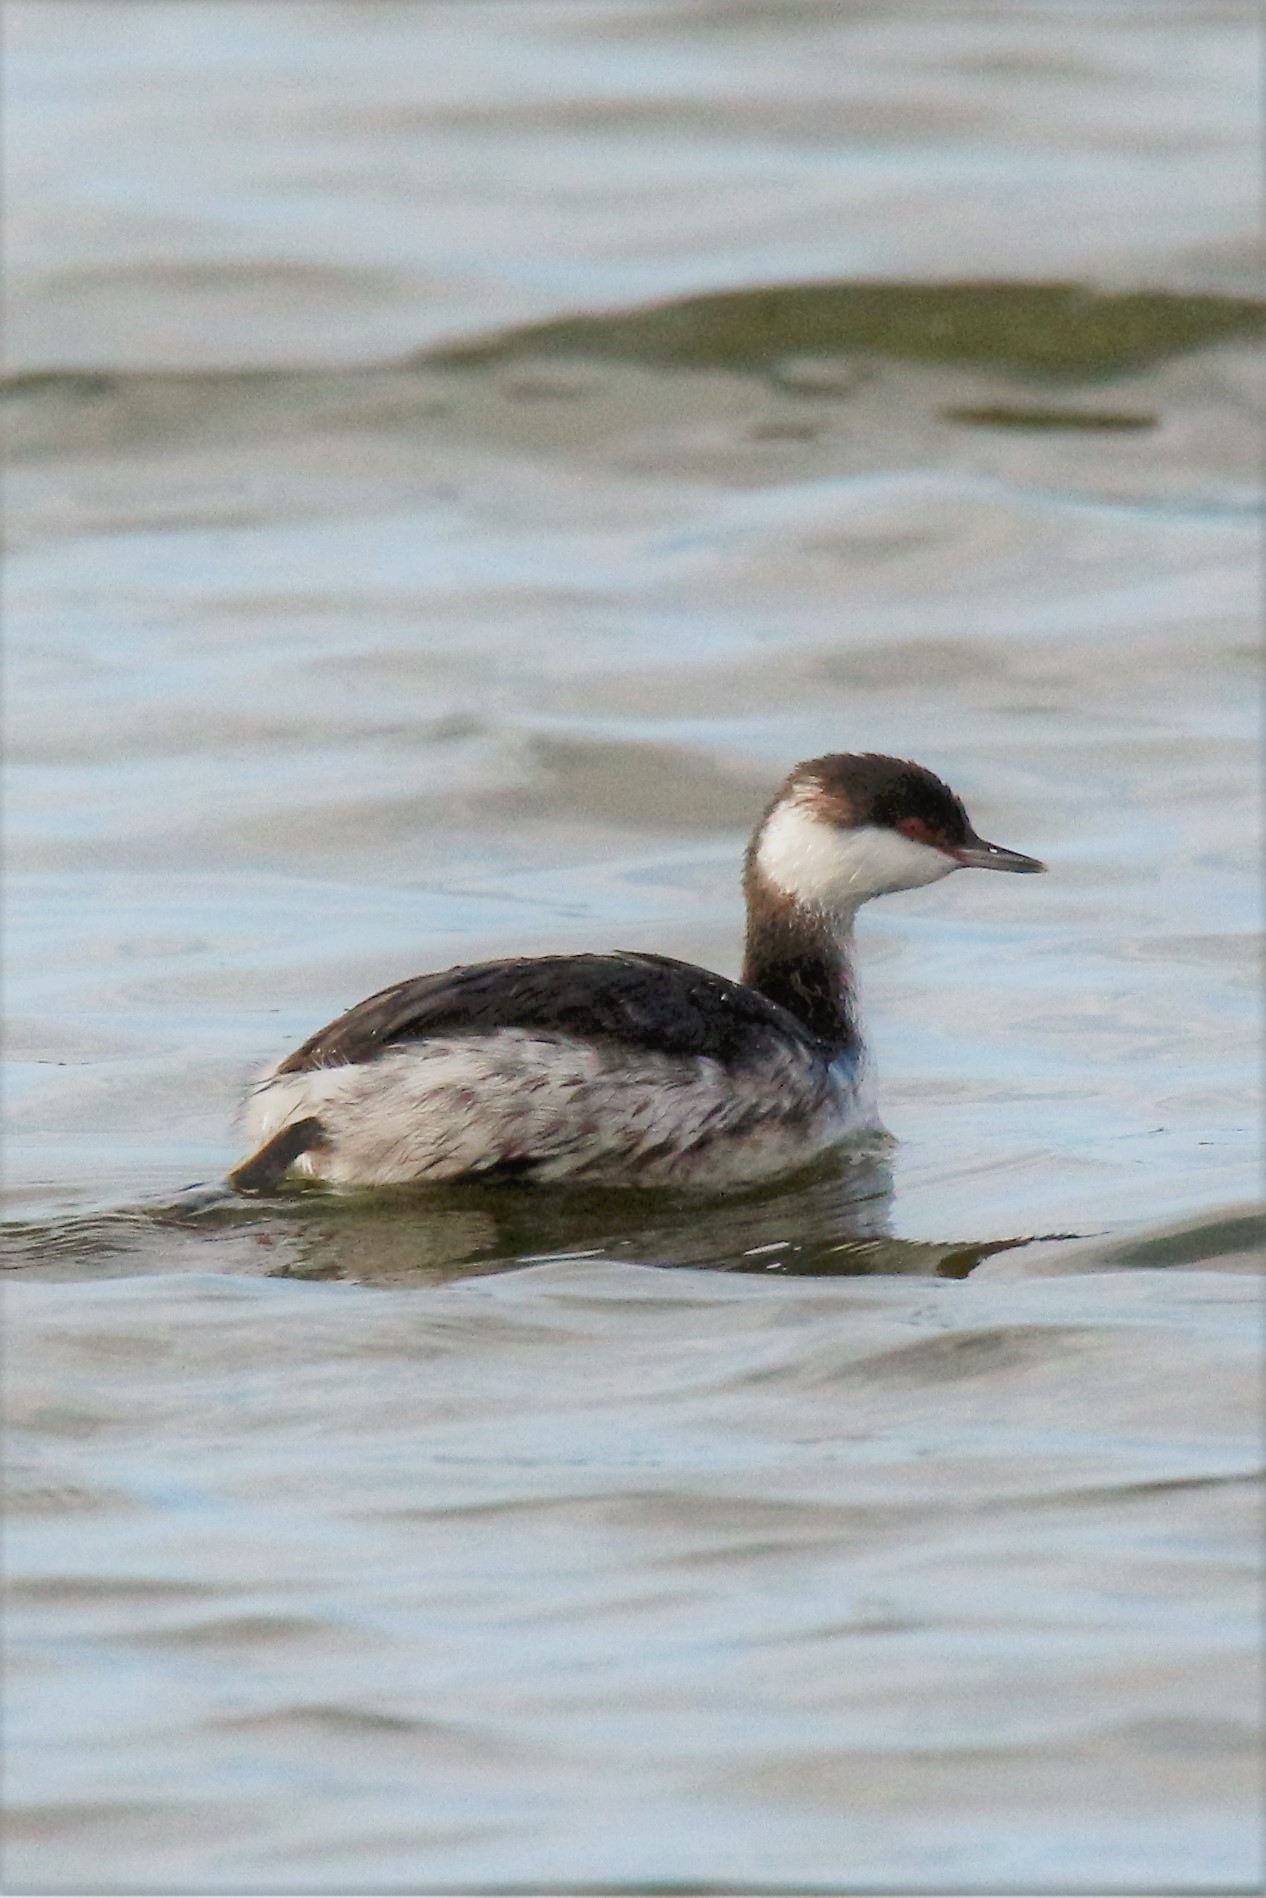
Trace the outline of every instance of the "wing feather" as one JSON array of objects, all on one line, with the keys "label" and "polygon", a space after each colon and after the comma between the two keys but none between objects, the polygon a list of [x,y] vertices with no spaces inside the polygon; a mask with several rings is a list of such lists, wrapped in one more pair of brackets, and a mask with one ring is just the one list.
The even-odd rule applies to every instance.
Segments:
[{"label": "wing feather", "polygon": [[783,1048],[789,1040],[816,1052],[818,1043],[792,1015],[754,990],[692,964],[657,955],[621,952],[605,955],[546,956],[463,965],[399,982],[365,999],[312,1036],[280,1065],[281,1074],[371,1060],[386,1047],[423,1039],[485,1033],[514,1028],[606,1042],[683,1057],[709,1055],[732,1067],[762,1059],[774,1037]]}]

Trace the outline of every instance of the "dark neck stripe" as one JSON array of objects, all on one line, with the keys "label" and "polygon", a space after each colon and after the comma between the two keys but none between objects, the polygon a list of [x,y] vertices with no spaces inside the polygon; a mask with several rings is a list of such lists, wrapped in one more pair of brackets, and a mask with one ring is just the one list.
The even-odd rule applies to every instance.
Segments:
[{"label": "dark neck stripe", "polygon": [[822,917],[772,893],[765,887],[751,891],[742,981],[793,1014],[815,1037],[841,1052],[855,1051],[860,1045],[853,974],[849,957]]}]

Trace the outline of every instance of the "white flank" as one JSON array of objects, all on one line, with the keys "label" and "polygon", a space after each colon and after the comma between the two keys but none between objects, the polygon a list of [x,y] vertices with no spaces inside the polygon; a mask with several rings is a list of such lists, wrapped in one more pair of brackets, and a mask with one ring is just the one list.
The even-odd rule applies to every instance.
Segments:
[{"label": "white flank", "polygon": [[371,1061],[263,1077],[248,1100],[245,1117],[252,1140],[259,1145],[289,1122],[316,1115],[326,1132],[324,1145],[300,1157],[297,1169],[339,1184],[381,1184],[461,1178],[521,1157],[532,1160],[539,1177],[720,1187],[762,1179],[804,1164],[824,1149],[875,1124],[873,1098],[855,1066],[828,1072],[794,1044],[758,1073],[731,1073],[709,1058],[685,1060],[634,1052],[616,1062],[586,1042],[502,1028],[486,1035],[427,1041],[386,1050]]},{"label": "white flank", "polygon": [[806,800],[790,799],[774,810],[763,828],[757,850],[758,868],[773,886],[797,902],[827,912],[846,913],[875,896],[928,885],[960,867],[944,853],[883,826],[838,827],[819,815]]}]

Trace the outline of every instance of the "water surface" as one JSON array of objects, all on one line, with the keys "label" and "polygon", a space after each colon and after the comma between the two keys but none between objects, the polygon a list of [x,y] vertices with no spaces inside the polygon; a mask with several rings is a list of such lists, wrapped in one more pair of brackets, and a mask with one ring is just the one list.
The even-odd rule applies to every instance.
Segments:
[{"label": "water surface", "polygon": [[[1251,177],[1256,23],[1239,7],[770,5],[21,5],[7,9],[9,575],[6,1310],[9,1882],[17,1889],[1235,1889],[1261,1867],[1256,936],[1259,920],[1255,742],[1262,300]],[[225,1202],[236,1102],[249,1075],[359,996],[407,973],[488,954],[651,947],[736,971],[741,847],[772,786],[796,759],[843,747],[918,757],[954,783],[984,834],[1049,861],[1046,879],[963,878],[876,905],[861,924],[865,1008],[891,1142],[726,1201],[516,1189]]]}]

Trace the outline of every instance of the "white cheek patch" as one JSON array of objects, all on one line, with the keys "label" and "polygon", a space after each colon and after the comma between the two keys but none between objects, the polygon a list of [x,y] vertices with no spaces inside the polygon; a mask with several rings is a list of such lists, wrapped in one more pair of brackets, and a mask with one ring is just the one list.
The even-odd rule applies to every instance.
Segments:
[{"label": "white cheek patch", "polygon": [[764,877],[783,893],[801,903],[826,910],[850,909],[874,896],[927,885],[951,873],[958,865],[941,851],[880,825],[846,829],[833,825],[802,803],[788,802],[772,813],[761,834],[756,860]]}]

